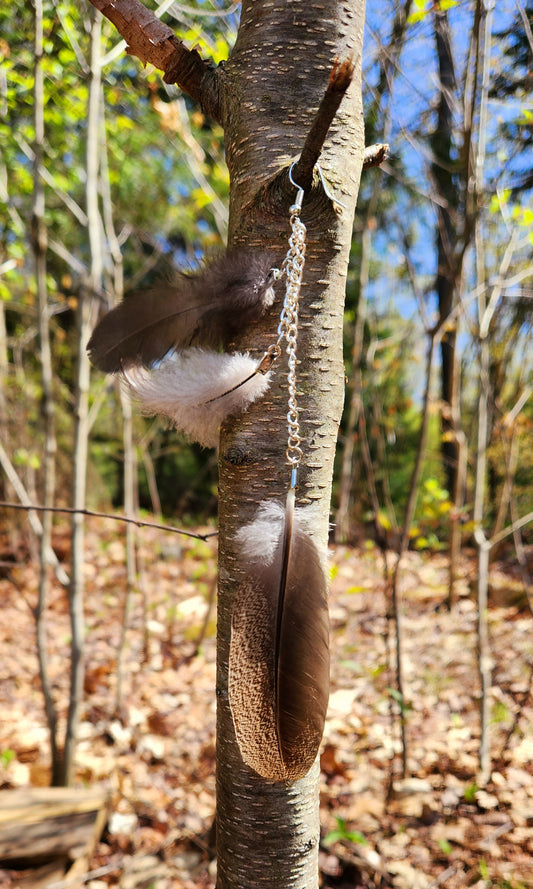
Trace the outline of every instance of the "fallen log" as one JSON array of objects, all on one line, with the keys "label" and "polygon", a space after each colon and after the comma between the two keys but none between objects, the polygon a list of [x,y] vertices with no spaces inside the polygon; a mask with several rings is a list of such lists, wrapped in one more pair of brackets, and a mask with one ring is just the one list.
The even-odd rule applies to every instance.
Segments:
[{"label": "fallen log", "polygon": [[107,818],[108,794],[106,789],[97,788],[27,788],[0,792],[0,868],[25,872],[35,868],[36,872],[48,871],[49,881],[55,866],[55,876],[61,871],[64,875],[71,864],[75,863],[71,870],[78,876],[84,868],[101,834]]}]

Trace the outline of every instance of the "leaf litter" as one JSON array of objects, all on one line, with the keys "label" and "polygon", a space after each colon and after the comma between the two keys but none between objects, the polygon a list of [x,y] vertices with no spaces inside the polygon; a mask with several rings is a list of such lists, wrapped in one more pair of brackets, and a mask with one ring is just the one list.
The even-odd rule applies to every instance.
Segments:
[{"label": "leaf litter", "polygon": [[[402,582],[402,616],[404,628],[408,775],[401,777],[398,729],[391,729],[394,678],[390,676],[382,565],[377,550],[336,546],[331,549],[332,578],[330,594],[332,665],[331,697],[322,748],[320,882],[322,889],[499,887],[505,889],[533,888],[533,702],[530,690],[533,661],[533,621],[504,562],[494,566],[498,585],[489,612],[493,665],[491,747],[494,767],[487,785],[478,787],[479,691],[476,662],[476,607],[472,596],[474,561],[465,556],[461,564],[461,594],[450,614],[443,606],[446,594],[446,561],[443,555],[406,554]],[[90,862],[89,888],[214,889],[216,874],[214,855],[215,769],[215,608],[208,612],[215,576],[216,544],[185,539],[146,527],[138,532],[142,570],[138,589],[133,591],[127,631],[119,711],[116,707],[116,667],[126,588],[123,540],[109,521],[91,521],[87,532],[85,693],[77,756],[77,780],[87,785],[98,782],[111,789],[111,815]],[[33,615],[39,577],[30,562],[14,565],[0,581],[0,789],[48,785],[50,776],[49,746],[39,679]],[[53,583],[47,615],[51,679],[63,729],[68,701],[69,620],[66,593]],[[0,888],[17,886],[12,872],[0,869]]]}]

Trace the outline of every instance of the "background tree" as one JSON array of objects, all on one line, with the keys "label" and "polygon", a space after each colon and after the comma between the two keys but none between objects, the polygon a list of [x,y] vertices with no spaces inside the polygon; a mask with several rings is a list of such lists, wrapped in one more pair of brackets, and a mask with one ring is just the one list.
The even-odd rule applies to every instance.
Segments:
[{"label": "background tree", "polygon": [[517,9],[514,19],[507,28],[495,32],[494,37],[499,50],[499,63],[496,67],[489,92],[489,97],[505,103],[510,98],[514,100],[512,105],[518,105],[518,109],[500,121],[500,131],[506,141],[508,148],[500,156],[511,174],[508,178],[509,183],[516,194],[529,191],[533,186],[533,178],[527,158],[533,142],[533,127],[529,104],[533,88],[533,74],[531,68],[531,60],[533,53],[533,5],[526,4]]}]

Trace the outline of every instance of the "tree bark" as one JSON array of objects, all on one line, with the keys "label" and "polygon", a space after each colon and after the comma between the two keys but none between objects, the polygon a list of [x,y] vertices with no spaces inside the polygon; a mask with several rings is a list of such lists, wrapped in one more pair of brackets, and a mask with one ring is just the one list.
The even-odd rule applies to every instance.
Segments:
[{"label": "tree bark", "polygon": [[463,118],[460,129],[454,124],[454,107],[458,105],[452,36],[446,10],[436,8],[434,14],[434,28],[440,87],[436,128],[430,141],[433,152],[432,174],[436,192],[439,200],[436,204],[437,223],[436,232],[437,262],[436,289],[438,301],[439,326],[444,329],[441,341],[441,397],[443,406],[441,420],[441,453],[447,488],[453,503],[449,544],[450,566],[448,601],[449,608],[454,603],[457,563],[461,548],[461,528],[460,517],[465,497],[466,440],[461,426],[460,381],[458,345],[458,316],[457,309],[462,283],[465,254],[474,236],[478,210],[477,193],[473,193],[473,142],[474,116],[478,102],[480,47],[481,0],[477,0],[474,8],[470,40],[463,80]]},{"label": "tree bark", "polygon": [[[351,520],[350,512],[355,472],[354,460],[355,440],[362,400],[362,375],[361,366],[372,241],[371,221],[378,206],[381,182],[376,176],[366,210],[361,241],[361,254],[359,274],[359,291],[353,335],[352,354],[353,358],[352,377],[349,383],[350,398],[342,444],[342,456],[338,487],[338,506],[336,514],[335,542],[340,543],[349,540]],[[390,99],[400,57],[404,43],[408,19],[413,0],[404,0],[403,4],[397,7],[391,29],[390,41],[381,53],[379,78],[372,105],[366,116],[370,124],[372,138],[377,137],[388,140],[390,127]],[[367,166],[365,161],[363,169]]]},{"label": "tree bark", "polygon": [[[488,304],[485,295],[486,271],[484,245],[479,225],[476,231],[476,275],[479,292],[477,303],[478,317],[479,377],[477,451],[476,455],[473,518],[475,526],[474,537],[477,549],[477,662],[480,685],[480,706],[479,785],[484,786],[490,777],[491,757],[490,719],[492,674],[492,663],[488,617],[489,556],[492,543],[486,536],[484,529],[487,475],[487,449],[490,442],[490,401],[493,396],[490,389],[490,329],[493,311],[500,294],[498,284],[493,288]],[[485,177],[488,97],[492,16],[492,6],[482,1],[483,13],[480,24],[482,36],[480,51],[482,63],[482,80],[475,176],[476,194],[478,198],[483,193]],[[512,252],[513,238],[505,255],[510,256]]]},{"label": "tree bark", "polygon": [[[434,22],[440,85],[437,126],[432,138],[432,146],[435,158],[432,168],[433,175],[441,201],[437,206],[436,244],[437,248],[437,271],[436,284],[439,312],[439,325],[444,324],[452,312],[457,296],[458,271],[456,259],[457,235],[456,231],[458,200],[454,171],[453,150],[454,146],[453,98],[455,90],[455,76],[451,45],[451,35],[446,11],[436,10]],[[445,408],[442,418],[442,455],[448,490],[452,496],[456,483],[457,449],[450,416],[458,396],[455,371],[456,319],[444,334],[440,343],[441,359],[441,397]]]},{"label": "tree bark", "polygon": [[90,65],[87,128],[87,171],[86,194],[90,255],[90,276],[80,295],[78,310],[78,350],[73,464],[74,468],[73,491],[73,508],[79,511],[72,517],[72,564],[69,594],[69,608],[71,628],[70,696],[60,783],[70,785],[74,779],[76,742],[83,694],[84,667],[83,658],[85,623],[84,612],[85,517],[82,512],[86,505],[86,484],[88,441],[90,427],[88,407],[90,368],[86,345],[96,320],[97,302],[94,293],[100,289],[102,276],[102,250],[101,223],[98,205],[98,179],[100,152],[100,92],[101,86],[100,51],[101,15],[91,10]]},{"label": "tree bark", "polygon": [[[54,505],[55,489],[55,465],[57,448],[55,430],[55,410],[53,384],[53,373],[49,325],[50,317],[48,301],[46,252],[47,246],[47,233],[45,219],[45,196],[42,176],[44,136],[44,80],[42,64],[43,50],[43,14],[42,3],[36,0],[34,7],[35,29],[34,138],[34,181],[32,223],[32,246],[34,258],[39,315],[39,350],[41,366],[43,433],[44,437],[43,460],[43,506],[49,507]],[[48,554],[51,549],[53,518],[52,512],[43,512],[42,533],[40,539],[40,572],[37,604],[34,611],[39,669],[50,739],[52,767],[52,781],[56,779],[55,771],[58,759],[57,715],[49,673],[46,615],[49,592],[49,559]]]},{"label": "tree bark", "polygon": [[[304,453],[297,496],[300,503],[316,501],[321,505],[315,540],[323,551],[327,545],[330,495],[334,453],[343,400],[342,328],[344,291],[353,215],[363,155],[363,135],[360,87],[360,64],[364,8],[362,2],[326,0],[309,8],[293,0],[268,3],[244,1],[237,43],[224,70],[223,116],[230,181],[230,243],[257,244],[272,250],[273,260],[279,267],[287,249],[289,207],[296,195],[283,168],[298,157],[325,91],[334,59],[353,58],[357,72],[333,124],[320,162],[331,191],[348,206],[337,216],[320,187],[314,187],[304,201],[301,217],[307,227],[307,254],[300,304],[298,387]],[[257,504],[264,499],[284,498],[290,477],[285,459],[287,398],[285,362],[279,361],[268,398],[222,429],[219,461],[219,557],[217,773],[217,817],[218,889],[316,886],[318,873],[318,765],[292,786],[264,781],[244,765],[236,741],[228,701],[227,680],[232,604],[244,568],[234,543],[236,531],[253,518]],[[269,317],[236,345],[261,353],[275,340],[282,296],[280,292]]]}]

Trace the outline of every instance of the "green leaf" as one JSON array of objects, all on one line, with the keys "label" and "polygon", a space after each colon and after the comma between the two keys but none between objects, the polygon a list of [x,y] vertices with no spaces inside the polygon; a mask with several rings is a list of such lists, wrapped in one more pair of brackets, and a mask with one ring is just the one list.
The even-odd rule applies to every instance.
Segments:
[{"label": "green leaf", "polygon": [[481,859],[479,863],[479,870],[481,878],[486,881],[490,880],[490,875],[487,863],[484,859]]},{"label": "green leaf", "polygon": [[0,764],[4,767],[2,768],[7,768],[12,761],[16,758],[16,752],[8,747],[0,752]]},{"label": "green leaf", "polygon": [[473,782],[467,786],[464,791],[463,797],[466,802],[471,803],[475,802],[475,796],[478,790],[478,785],[474,782]]},{"label": "green leaf", "polygon": [[364,835],[358,831],[352,831],[348,830],[344,819],[339,817],[335,817],[338,827],[327,834],[323,841],[323,845],[327,847],[336,842],[345,841],[360,845],[368,845],[368,842]]},{"label": "green leaf", "polygon": [[407,20],[408,24],[413,24],[423,20],[427,15],[429,13],[428,0],[414,0],[414,10],[409,16]]},{"label": "green leaf", "polygon": [[412,709],[412,704],[406,701],[404,697],[397,689],[388,686],[387,690],[391,698],[396,701],[401,710],[402,714],[408,714]]},{"label": "green leaf", "polygon": [[339,662],[339,665],[346,669],[354,670],[354,671],[359,669],[359,665],[357,661],[348,659],[344,659]]}]

